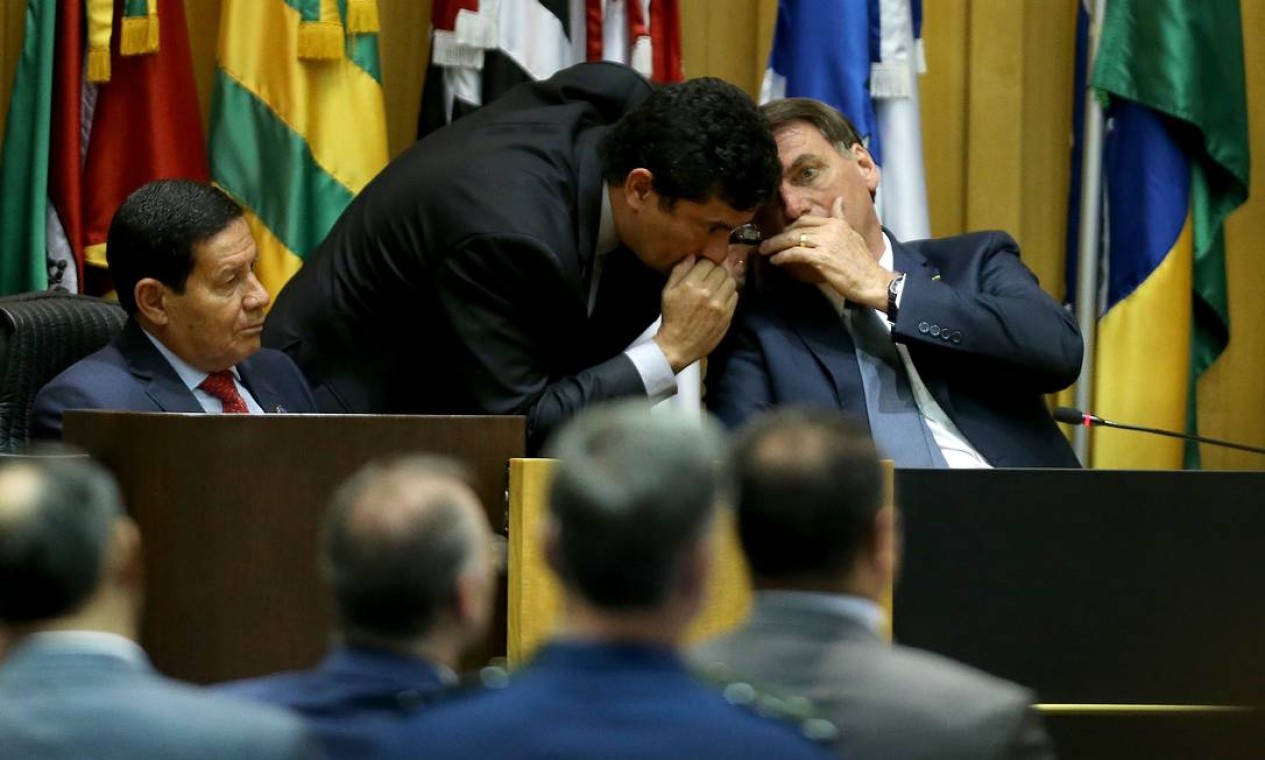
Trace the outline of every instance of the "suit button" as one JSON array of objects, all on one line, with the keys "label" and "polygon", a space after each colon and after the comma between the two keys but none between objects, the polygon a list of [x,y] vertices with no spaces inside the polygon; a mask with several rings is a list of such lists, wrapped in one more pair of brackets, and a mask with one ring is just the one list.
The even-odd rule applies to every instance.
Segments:
[{"label": "suit button", "polygon": [[917,329],[920,333],[924,334],[928,333],[929,329],[929,323],[925,322],[920,322]]},{"label": "suit button", "polygon": [[933,337],[937,337],[941,334],[941,329],[939,325],[932,325],[930,328],[930,335]]},{"label": "suit button", "polygon": [[955,344],[960,344],[962,339],[962,335],[960,331],[953,331],[951,337],[951,341]]},{"label": "suit button", "polygon": [[950,331],[946,328],[941,331],[941,339],[947,342],[950,340]]}]

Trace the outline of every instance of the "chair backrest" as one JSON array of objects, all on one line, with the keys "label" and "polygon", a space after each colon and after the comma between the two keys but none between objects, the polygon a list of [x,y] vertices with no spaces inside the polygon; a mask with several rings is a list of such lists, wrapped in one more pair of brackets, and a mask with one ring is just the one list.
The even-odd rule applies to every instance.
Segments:
[{"label": "chair backrest", "polygon": [[38,292],[0,298],[0,452],[12,452],[22,447],[28,440],[29,414],[35,395],[45,384],[70,365],[104,346],[120,332],[127,316],[118,304],[100,298],[57,292]]}]

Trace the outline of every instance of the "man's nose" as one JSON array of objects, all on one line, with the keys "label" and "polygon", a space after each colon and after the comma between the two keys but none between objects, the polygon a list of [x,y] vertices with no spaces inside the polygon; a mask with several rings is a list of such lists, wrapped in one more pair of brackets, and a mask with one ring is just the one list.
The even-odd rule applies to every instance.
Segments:
[{"label": "man's nose", "polygon": [[723,236],[713,236],[705,245],[701,251],[700,255],[710,261],[719,264],[725,262],[729,255],[729,250],[728,233]]},{"label": "man's nose", "polygon": [[796,220],[801,216],[808,212],[812,202],[804,194],[784,184],[779,189],[780,209],[784,217],[784,221],[788,223]]},{"label": "man's nose", "polygon": [[259,280],[256,275],[252,272],[250,276],[252,287],[245,300],[245,305],[248,310],[256,310],[266,308],[269,304],[271,300],[269,293]]}]

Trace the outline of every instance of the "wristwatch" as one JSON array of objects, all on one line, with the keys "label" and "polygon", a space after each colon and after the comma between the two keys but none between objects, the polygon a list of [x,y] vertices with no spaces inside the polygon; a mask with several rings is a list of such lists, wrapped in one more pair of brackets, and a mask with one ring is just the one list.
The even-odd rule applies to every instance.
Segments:
[{"label": "wristwatch", "polygon": [[898,315],[898,301],[902,292],[906,275],[903,273],[896,273],[896,276],[889,282],[887,293],[887,301],[886,318],[889,323],[895,323]]}]

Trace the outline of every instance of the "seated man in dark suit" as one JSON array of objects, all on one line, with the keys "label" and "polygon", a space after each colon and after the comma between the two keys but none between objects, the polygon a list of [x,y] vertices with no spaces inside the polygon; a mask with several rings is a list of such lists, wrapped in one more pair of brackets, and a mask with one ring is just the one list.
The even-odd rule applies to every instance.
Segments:
[{"label": "seated man in dark suit", "polygon": [[71,408],[153,412],[262,413],[313,412],[316,408],[305,380],[293,362],[281,352],[261,350],[260,336],[269,296],[254,274],[256,247],[240,206],[215,187],[186,180],[158,180],[139,188],[124,201],[112,219],[107,241],[109,271],[128,320],[119,336],[106,347],[66,369],[37,393],[31,416],[31,438],[60,439],[63,412]]},{"label": "seated man in dark suit", "polygon": [[829,752],[807,740],[796,725],[765,718],[731,704],[720,692],[698,684],[682,664],[677,647],[700,606],[710,563],[709,532],[716,511],[716,459],[720,452],[718,432],[685,416],[651,415],[645,403],[626,402],[590,410],[560,431],[549,447],[558,461],[551,484],[544,550],[562,585],[566,617],[560,635],[504,687],[455,697],[420,714],[400,727],[385,746],[384,757],[437,759],[532,758],[626,760],[779,758],[783,760],[830,757]]},{"label": "seated man in dark suit", "polygon": [[1042,395],[1068,387],[1080,373],[1083,345],[1075,320],[1040,288],[1034,275],[1020,262],[1018,245],[1004,232],[975,233],[926,241],[898,242],[881,227],[873,202],[880,171],[851,125],[835,110],[817,101],[793,98],[761,106],[774,131],[783,170],[777,204],[760,223],[775,233],[761,244],[763,288],[743,296],[743,304],[708,374],[709,406],[731,428],[769,407],[794,404],[831,407],[867,423],[881,452],[901,467],[1076,467],[1080,464],[1050,415]]},{"label": "seated man in dark suit", "polygon": [[[710,352],[724,335],[736,306],[738,255],[727,247],[731,230],[746,223],[773,194],[779,174],[774,143],[751,98],[731,84],[707,77],[656,88],[632,70],[612,63],[576,65],[542,81],[522,84],[482,108],[425,138],[393,160],[348,206],[329,234],[280,293],[266,323],[265,344],[292,355],[311,381],[319,408],[336,413],[525,414],[529,451],[536,451],[554,427],[590,404],[619,397],[664,398],[678,392],[674,374]],[[662,323],[649,341],[629,347],[661,314]]]},{"label": "seated man in dark suit", "polygon": [[182,758],[188,760],[234,758],[303,758],[320,756],[298,720],[282,711],[253,706],[170,680],[155,672],[136,642],[142,595],[141,545],[136,525],[124,515],[116,485],[105,471],[86,459],[55,458],[13,460],[0,465],[0,623],[10,648],[0,668],[0,757],[78,760],[82,758]]},{"label": "seated man in dark suit", "polygon": [[699,647],[691,655],[700,666],[730,669],[760,684],[811,699],[841,731],[840,755],[853,760],[992,760],[1052,757],[1050,744],[1031,705],[1032,692],[931,653],[891,644],[884,640],[885,619],[879,601],[892,584],[899,565],[899,531],[895,509],[883,506],[882,476],[874,446],[862,430],[832,411],[786,408],[755,421],[734,443],[728,464],[741,544],[750,566],[756,591],[750,619],[736,632]]},{"label": "seated man in dark suit", "polygon": [[325,518],[322,565],[338,617],[337,645],[315,669],[226,684],[219,688],[229,693],[287,707],[302,714],[331,760],[373,757],[380,733],[434,698],[454,677],[461,653],[484,638],[495,593],[492,536],[484,511],[459,466],[447,460],[413,456],[366,466],[336,491]]}]

